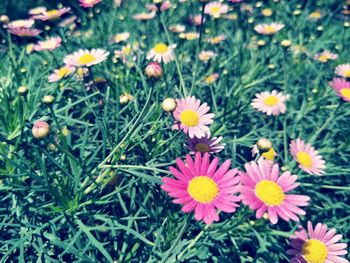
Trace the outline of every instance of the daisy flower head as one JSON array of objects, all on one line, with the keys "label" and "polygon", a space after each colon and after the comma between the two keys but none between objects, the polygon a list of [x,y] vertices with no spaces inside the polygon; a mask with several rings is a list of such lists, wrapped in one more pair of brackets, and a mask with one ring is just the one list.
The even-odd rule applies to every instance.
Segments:
[{"label": "daisy flower head", "polygon": [[299,164],[299,168],[309,174],[314,175],[320,175],[324,174],[324,171],[326,167],[325,165],[325,161],[323,160],[322,156],[317,153],[319,152],[313,148],[310,143],[306,143],[302,140],[299,138],[290,142],[290,151],[293,157]]},{"label": "daisy flower head", "polygon": [[329,84],[337,93],[343,100],[350,102],[350,82],[345,79],[341,78],[334,78]]},{"label": "daisy flower head", "polygon": [[75,72],[75,68],[74,67],[65,65],[58,69],[55,69],[53,73],[48,77],[49,82],[56,82],[74,73]]},{"label": "daisy flower head", "polygon": [[64,14],[70,11],[70,8],[69,8],[64,7],[59,9],[45,10],[41,10],[43,11],[39,14],[32,17],[34,19],[45,21],[50,20],[55,20],[59,18]]},{"label": "daisy flower head", "polygon": [[256,98],[252,99],[251,106],[255,109],[264,113],[265,113],[270,116],[271,115],[277,116],[282,113],[285,113],[286,109],[286,107],[285,102],[289,99],[289,95],[285,95],[282,93],[280,93],[275,90],[271,92],[266,91],[264,92],[255,94]]},{"label": "daisy flower head", "polygon": [[199,55],[199,59],[204,62],[208,62],[209,60],[217,55],[214,51],[208,50],[204,50],[200,52]]},{"label": "daisy flower head", "polygon": [[211,16],[215,18],[219,18],[222,14],[226,14],[229,10],[229,6],[225,4],[223,4],[217,1],[213,2],[211,2],[206,5],[204,10],[205,14],[209,14]]},{"label": "daisy flower head", "polygon": [[327,224],[317,223],[314,229],[312,223],[308,220],[307,226],[307,230],[300,226],[298,230],[289,238],[290,242],[291,249],[287,250],[287,254],[293,256],[290,262],[293,263],[349,263],[349,261],[344,258],[339,256],[345,255],[348,253],[346,243],[337,243],[341,240],[342,236],[341,234],[336,234],[336,229],[332,229],[328,230]]},{"label": "daisy flower head", "polygon": [[94,49],[90,50],[84,49],[80,49],[72,54],[68,55],[64,58],[64,63],[67,65],[78,67],[89,67],[100,63],[106,60],[109,54],[109,52],[103,49]]},{"label": "daisy flower head", "polygon": [[181,24],[175,24],[170,26],[169,25],[169,30],[175,33],[181,33],[185,31],[186,29],[185,25]]},{"label": "daisy flower head", "polygon": [[47,8],[42,6],[38,6],[40,7],[37,7],[30,9],[28,13],[31,15],[37,15],[41,14],[47,10]]},{"label": "daisy flower head", "polygon": [[210,108],[207,103],[201,104],[201,101],[193,96],[192,97],[188,96],[188,97],[176,100],[177,106],[173,114],[176,121],[177,122],[173,125],[173,129],[178,130],[182,130],[192,138],[196,137],[201,138],[210,133],[209,127],[206,125],[210,125],[213,121],[214,114],[208,112]]},{"label": "daisy flower head", "polygon": [[219,143],[223,140],[223,136],[210,138],[210,134],[206,134],[204,137],[200,138],[195,137],[193,138],[188,138],[188,147],[193,155],[195,153],[197,152],[213,154],[221,151],[225,148],[225,144],[223,144]]},{"label": "daisy flower head", "polygon": [[327,50],[322,51],[324,52],[318,53],[313,57],[313,58],[318,61],[324,63],[329,61],[330,60],[334,60],[338,58],[338,55]]},{"label": "daisy flower head", "polygon": [[19,28],[30,28],[34,25],[35,21],[32,19],[23,19],[21,20],[15,20],[10,22],[3,27],[5,27],[10,29]]},{"label": "daisy flower head", "polygon": [[337,74],[339,76],[346,78],[350,78],[350,65],[349,63],[347,64],[338,65],[335,70],[335,74]]},{"label": "daisy flower head", "polygon": [[62,41],[60,37],[52,37],[44,41],[37,41],[39,42],[35,45],[34,46],[34,50],[38,51],[42,51],[46,50],[51,51],[55,49],[61,45],[61,41]]},{"label": "daisy flower head", "polygon": [[10,33],[17,36],[24,37],[31,37],[39,35],[42,31],[37,29],[23,28],[9,28],[8,31]]},{"label": "daisy flower head", "polygon": [[164,43],[157,43],[147,54],[147,59],[156,61],[160,63],[163,61],[166,64],[174,60],[174,55],[173,50],[176,46],[175,44],[169,45],[169,46]]},{"label": "daisy flower head", "polygon": [[113,36],[113,38],[111,40],[112,43],[119,43],[127,40],[128,38],[129,40],[130,34],[129,32],[122,32],[124,33],[119,33]]},{"label": "daisy flower head", "polygon": [[265,24],[259,24],[254,27],[254,29],[257,33],[265,35],[272,35],[278,32],[282,29],[283,29],[285,25],[281,23],[277,23],[273,22],[275,23]]},{"label": "daisy flower head", "polygon": [[204,79],[204,83],[208,85],[213,84],[215,82],[216,82],[220,75],[218,73],[214,73],[212,74],[211,74],[205,77]]},{"label": "daisy flower head", "polygon": [[79,0],[79,5],[85,8],[93,7],[95,5],[103,1],[101,0]]},{"label": "daisy flower head", "polygon": [[214,221],[219,221],[219,217],[217,209],[227,213],[233,213],[240,204],[236,204],[240,201],[239,196],[233,195],[239,192],[239,180],[236,169],[229,170],[231,162],[230,159],[226,161],[218,168],[219,159],[215,157],[211,162],[208,152],[203,155],[198,151],[193,160],[190,155],[186,155],[186,163],[179,158],[176,160],[177,168],[170,166],[170,171],[177,179],[165,177],[162,178],[163,184],[161,188],[168,193],[168,195],[174,198],[173,203],[182,205],[182,211],[186,213],[193,211],[197,221],[203,220],[205,224],[211,225]]},{"label": "daisy flower head", "polygon": [[133,19],[141,21],[148,20],[150,20],[154,18],[156,14],[156,11],[151,11],[153,12],[145,13],[140,13],[133,15]]},{"label": "daisy flower head", "polygon": [[292,220],[295,221],[299,221],[298,215],[305,215],[305,211],[299,208],[301,206],[307,206],[309,202],[310,198],[304,195],[286,194],[299,186],[298,182],[296,184],[297,176],[292,174],[288,171],[285,172],[279,177],[279,165],[263,159],[261,159],[257,162],[252,162],[245,164],[246,173],[239,171],[240,179],[242,184],[241,189],[241,196],[242,202],[253,210],[256,210],[256,217],[261,218],[267,211],[269,219],[272,224],[276,224],[279,217],[286,221]]}]

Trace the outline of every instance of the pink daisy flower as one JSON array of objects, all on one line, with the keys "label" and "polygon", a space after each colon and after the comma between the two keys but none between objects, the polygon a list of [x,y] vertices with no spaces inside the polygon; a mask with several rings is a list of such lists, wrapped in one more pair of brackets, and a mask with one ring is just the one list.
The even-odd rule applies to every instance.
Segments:
[{"label": "pink daisy flower", "polygon": [[349,83],[346,79],[338,78],[334,78],[329,84],[337,93],[338,95],[346,101],[350,102],[350,81]]},{"label": "pink daisy flower", "polygon": [[292,220],[295,221],[299,221],[298,215],[305,215],[305,211],[299,208],[299,206],[307,206],[309,202],[310,198],[304,195],[286,194],[296,188],[300,184],[296,183],[297,176],[292,174],[288,171],[285,172],[279,177],[279,165],[263,159],[259,159],[257,163],[253,162],[245,164],[246,173],[239,171],[240,179],[242,184],[241,189],[241,196],[242,202],[253,210],[256,210],[256,217],[261,218],[266,211],[272,224],[276,224],[279,217],[286,221]]},{"label": "pink daisy flower", "polygon": [[44,7],[40,6],[42,7],[38,7],[30,9],[28,13],[31,15],[39,15],[47,10],[47,9],[48,8]]},{"label": "pink daisy flower", "polygon": [[173,114],[173,115],[176,120],[176,124],[172,128],[178,130],[182,130],[192,138],[196,137],[200,138],[204,137],[206,133],[210,134],[209,128],[206,126],[211,124],[213,121],[214,113],[206,114],[211,108],[205,103],[201,105],[201,101],[193,96],[192,97],[188,96],[188,97],[180,99],[176,99],[177,106]]},{"label": "pink daisy flower", "polygon": [[46,50],[51,51],[55,49],[61,45],[61,41],[62,41],[60,37],[52,37],[44,41],[37,41],[39,42],[35,45],[34,46],[34,50],[38,51],[42,51]]},{"label": "pink daisy flower", "polygon": [[3,27],[11,29],[18,28],[30,28],[34,25],[35,21],[32,19],[25,19],[21,20],[16,20],[12,21]]},{"label": "pink daisy flower", "polygon": [[272,35],[278,32],[282,29],[283,29],[285,25],[281,23],[272,23],[268,24],[260,24],[254,27],[254,29],[257,33],[265,35]]},{"label": "pink daisy flower", "polygon": [[299,164],[299,168],[308,173],[308,174],[312,174],[319,175],[324,174],[325,167],[325,162],[322,157],[309,143],[306,143],[302,140],[298,138],[298,139],[291,141],[290,146],[290,151],[293,156],[293,157]]},{"label": "pink daisy flower", "polygon": [[12,34],[15,35],[22,37],[31,37],[39,35],[42,31],[37,29],[21,28],[11,28],[7,30]]},{"label": "pink daisy flower", "polygon": [[79,5],[85,8],[93,7],[95,5],[101,2],[103,0],[79,0],[80,4],[79,2]]},{"label": "pink daisy flower", "polygon": [[71,66],[80,67],[89,67],[100,63],[106,60],[109,54],[109,52],[108,52],[103,49],[94,49],[90,50],[84,49],[80,49],[72,54],[68,55],[64,58],[64,63]]},{"label": "pink daisy flower", "polygon": [[329,62],[327,61],[329,60],[336,60],[338,57],[338,55],[327,50],[324,50],[323,52],[315,54],[314,59],[319,61],[323,63]]},{"label": "pink daisy flower", "polygon": [[338,65],[335,70],[335,73],[339,76],[346,78],[350,78],[350,64],[341,64],[343,65]]},{"label": "pink daisy flower", "polygon": [[225,4],[223,4],[219,2],[209,2],[205,7],[205,11],[204,9],[205,14],[208,14],[214,17],[214,18],[218,18],[223,14],[227,13],[229,10],[229,6]]},{"label": "pink daisy flower", "polygon": [[53,73],[48,77],[49,82],[56,82],[74,73],[75,72],[75,68],[74,67],[65,65],[65,66],[62,67],[58,69],[55,69]]},{"label": "pink daisy flower", "polygon": [[160,63],[163,61],[166,64],[174,60],[174,55],[173,50],[176,46],[177,45],[173,44],[169,46],[164,43],[157,43],[147,54],[147,59],[156,61]]},{"label": "pink daisy flower", "polygon": [[54,20],[60,18],[61,16],[71,10],[69,9],[71,8],[62,7],[64,8],[49,10],[42,10],[40,14],[36,15],[35,15],[31,18],[44,21],[50,20]]},{"label": "pink daisy flower", "polygon": [[286,109],[285,101],[289,99],[289,95],[285,95],[282,93],[280,93],[275,90],[274,89],[271,93],[267,91],[261,93],[257,93],[255,96],[257,97],[252,100],[251,106],[255,109],[262,112],[267,114],[268,115],[272,115],[276,116],[280,114],[281,113],[285,113]]},{"label": "pink daisy flower", "polygon": [[196,152],[206,153],[207,152],[211,154],[220,152],[221,151],[225,148],[225,144],[220,144],[223,138],[223,136],[210,138],[210,134],[206,134],[204,137],[200,138],[195,137],[191,139],[190,137],[188,140],[188,148],[189,148],[191,152],[189,152],[193,154]]},{"label": "pink daisy flower", "polygon": [[331,229],[327,231],[327,225],[319,223],[313,229],[312,223],[308,220],[307,227],[307,232],[304,228],[300,226],[298,230],[290,238],[290,243],[291,249],[287,250],[287,254],[293,256],[290,262],[293,263],[349,263],[349,261],[340,256],[348,254],[346,243],[337,243],[342,237],[341,233],[336,235],[336,229]]},{"label": "pink daisy flower", "polygon": [[239,192],[239,180],[236,169],[229,170],[231,161],[227,160],[218,168],[219,159],[215,158],[210,162],[208,153],[204,153],[203,158],[200,152],[197,152],[193,161],[190,155],[186,155],[186,163],[179,158],[175,161],[178,168],[170,167],[170,170],[176,179],[165,177],[162,178],[163,184],[161,188],[174,198],[173,203],[183,205],[182,211],[186,213],[194,211],[195,219],[199,221],[202,220],[208,225],[215,221],[219,221],[219,217],[217,209],[227,213],[233,213],[239,205],[236,203],[240,201],[238,196],[232,195]]},{"label": "pink daisy flower", "polygon": [[153,11],[149,13],[140,13],[133,15],[133,19],[141,21],[148,20],[150,20],[154,18],[156,14],[156,11]]}]

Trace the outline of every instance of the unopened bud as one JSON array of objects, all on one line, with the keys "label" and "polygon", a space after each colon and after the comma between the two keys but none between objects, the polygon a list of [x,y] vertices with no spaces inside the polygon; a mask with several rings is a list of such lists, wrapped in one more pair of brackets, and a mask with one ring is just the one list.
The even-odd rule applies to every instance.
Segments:
[{"label": "unopened bud", "polygon": [[23,96],[27,94],[28,92],[28,87],[24,86],[22,86],[17,89],[18,94],[22,95]]},{"label": "unopened bud", "polygon": [[36,139],[41,139],[46,137],[50,132],[50,127],[48,123],[43,121],[36,121],[32,129],[32,133],[33,137],[38,138]]},{"label": "unopened bud", "polygon": [[42,102],[45,104],[52,104],[54,101],[54,97],[51,95],[47,95],[43,97]]},{"label": "unopened bud", "polygon": [[157,62],[151,62],[146,66],[145,70],[145,74],[148,78],[153,79],[160,79],[163,75],[163,70],[161,64]]},{"label": "unopened bud", "polygon": [[167,98],[162,102],[161,106],[163,110],[167,112],[171,112],[175,110],[176,106],[176,101],[172,98]]},{"label": "unopened bud", "polygon": [[267,152],[272,148],[272,144],[271,141],[265,138],[261,138],[261,140],[260,138],[256,144],[258,148],[259,151],[262,152]]}]

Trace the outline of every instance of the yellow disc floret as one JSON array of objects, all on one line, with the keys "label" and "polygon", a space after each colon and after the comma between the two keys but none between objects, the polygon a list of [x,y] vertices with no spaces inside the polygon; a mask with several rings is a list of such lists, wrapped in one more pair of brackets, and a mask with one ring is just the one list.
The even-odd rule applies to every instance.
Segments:
[{"label": "yellow disc floret", "polygon": [[90,54],[85,54],[81,56],[78,60],[79,63],[82,64],[87,64],[91,63],[96,60],[96,58]]},{"label": "yellow disc floret", "polygon": [[281,204],[284,201],[285,197],[284,193],[281,187],[276,183],[272,181],[268,180],[263,180],[256,184],[255,190],[256,196],[263,202],[267,205],[272,206],[277,206]]},{"label": "yellow disc floret", "polygon": [[192,110],[184,110],[180,115],[180,121],[185,125],[188,127],[193,127],[198,125],[199,123],[199,117],[198,113]]},{"label": "yellow disc floret", "polygon": [[196,201],[200,203],[209,203],[213,201],[218,194],[219,190],[217,185],[214,180],[207,176],[199,176],[195,177],[189,182],[187,190],[191,197]]},{"label": "yellow disc floret", "polygon": [[279,101],[277,97],[277,96],[272,95],[268,97],[264,100],[264,104],[268,106],[275,106]]},{"label": "yellow disc floret", "polygon": [[308,263],[324,263],[327,257],[328,252],[326,247],[324,243],[316,239],[311,239],[307,241],[306,241],[302,247],[302,254]]},{"label": "yellow disc floret", "polygon": [[159,43],[154,46],[154,51],[159,54],[163,54],[167,52],[168,50],[168,46],[165,44],[163,43]]},{"label": "yellow disc floret", "polygon": [[312,166],[312,160],[311,156],[308,153],[301,151],[297,153],[296,158],[297,156],[297,161],[303,166],[307,168],[313,167]]},{"label": "yellow disc floret", "polygon": [[339,89],[341,90],[339,91],[341,95],[345,98],[350,100],[350,88],[341,88],[343,89]]}]

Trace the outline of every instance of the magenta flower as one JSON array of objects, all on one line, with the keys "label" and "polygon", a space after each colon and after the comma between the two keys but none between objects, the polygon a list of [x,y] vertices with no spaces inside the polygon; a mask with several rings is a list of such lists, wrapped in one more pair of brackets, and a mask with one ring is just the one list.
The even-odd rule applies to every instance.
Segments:
[{"label": "magenta flower", "polygon": [[306,143],[302,140],[298,138],[290,143],[290,151],[293,156],[293,157],[299,164],[299,168],[306,172],[310,174],[314,174],[319,175],[324,174],[325,167],[325,162],[322,157],[309,143]]},{"label": "magenta flower", "polygon": [[344,100],[350,102],[350,81],[349,83],[346,79],[340,78],[334,78],[329,84],[336,92],[338,96],[339,96]]},{"label": "magenta flower", "polygon": [[206,133],[210,133],[209,129],[207,125],[210,125],[213,121],[214,114],[206,114],[211,108],[205,103],[201,105],[201,101],[193,96],[192,97],[188,96],[188,97],[176,100],[177,106],[173,114],[177,122],[172,128],[178,130],[182,130],[192,138],[196,137],[200,138],[204,137]]},{"label": "magenta flower", "polygon": [[227,159],[218,169],[218,158],[214,158],[210,163],[209,154],[205,153],[202,158],[201,152],[197,152],[193,161],[190,155],[186,155],[186,163],[179,158],[176,161],[178,169],[170,166],[170,170],[176,179],[165,177],[162,178],[163,184],[161,188],[174,198],[173,202],[176,204],[183,204],[182,211],[186,213],[194,211],[195,219],[199,221],[203,220],[206,224],[210,224],[214,221],[218,221],[219,217],[217,209],[227,213],[235,212],[237,206],[240,206],[236,203],[240,200],[238,196],[232,195],[239,192],[239,178],[237,175],[237,169],[229,170],[231,161]]},{"label": "magenta flower", "polygon": [[204,137],[200,138],[195,137],[193,138],[188,138],[188,147],[191,151],[190,153],[194,154],[194,153],[198,152],[205,153],[207,152],[211,154],[220,152],[221,151],[225,148],[225,144],[220,144],[220,143],[223,138],[223,136],[210,138],[210,134],[206,134]]},{"label": "magenta flower", "polygon": [[292,255],[293,257],[290,262],[293,263],[349,263],[349,261],[339,256],[348,254],[346,249],[348,244],[344,243],[336,243],[342,238],[342,234],[335,235],[336,231],[334,228],[328,231],[327,230],[327,225],[319,223],[313,229],[312,223],[308,220],[307,228],[308,232],[301,226],[290,238],[290,245],[292,248],[287,251],[287,254]]},{"label": "magenta flower", "polygon": [[299,221],[298,215],[305,215],[305,211],[299,208],[299,206],[307,206],[309,202],[310,198],[304,195],[286,194],[296,188],[300,184],[296,183],[297,177],[296,175],[292,175],[288,171],[279,176],[279,165],[263,159],[259,159],[257,163],[253,162],[245,164],[246,173],[239,171],[240,179],[242,184],[241,191],[241,196],[242,202],[253,210],[256,210],[256,217],[261,218],[266,211],[272,224],[276,224],[279,217],[286,221],[292,220],[295,221]]}]

